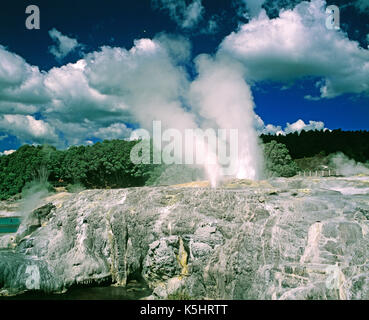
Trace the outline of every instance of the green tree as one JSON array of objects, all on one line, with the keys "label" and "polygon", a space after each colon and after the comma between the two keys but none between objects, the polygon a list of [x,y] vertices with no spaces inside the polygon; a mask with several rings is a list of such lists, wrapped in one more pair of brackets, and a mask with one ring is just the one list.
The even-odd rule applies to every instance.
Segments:
[{"label": "green tree", "polygon": [[272,141],[264,145],[265,164],[268,174],[272,176],[290,177],[296,175],[298,168],[297,164],[293,161],[286,146],[273,140]]}]

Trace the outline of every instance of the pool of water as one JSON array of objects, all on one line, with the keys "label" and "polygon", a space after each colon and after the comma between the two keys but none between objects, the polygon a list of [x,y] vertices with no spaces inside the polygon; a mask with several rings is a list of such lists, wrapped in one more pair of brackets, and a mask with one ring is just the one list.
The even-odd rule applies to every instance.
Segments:
[{"label": "pool of water", "polygon": [[18,229],[21,222],[20,217],[14,216],[12,217],[0,217],[0,234],[3,233],[13,233],[17,232]]},{"label": "pool of water", "polygon": [[152,291],[143,283],[133,281],[126,286],[125,288],[112,286],[86,287],[76,287],[69,289],[66,293],[60,294],[48,294],[36,291],[32,291],[19,295],[11,297],[0,297],[0,300],[137,300],[149,296]]}]

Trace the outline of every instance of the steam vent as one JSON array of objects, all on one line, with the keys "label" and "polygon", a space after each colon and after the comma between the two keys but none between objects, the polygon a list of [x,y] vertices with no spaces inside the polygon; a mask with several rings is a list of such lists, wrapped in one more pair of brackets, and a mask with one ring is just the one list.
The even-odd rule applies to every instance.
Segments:
[{"label": "steam vent", "polygon": [[[32,289],[52,294],[63,292],[74,286],[98,285],[105,282],[124,287],[133,281],[142,281],[151,289],[146,299],[166,299],[178,294],[197,299],[369,299],[368,261],[369,243],[369,177],[338,178],[334,177],[293,178],[276,178],[258,182],[246,180],[229,180],[213,190],[206,182],[194,182],[182,185],[105,190],[88,190],[76,193],[60,192],[43,199],[43,203],[22,221],[16,233],[0,234],[0,273],[1,295],[10,296]],[[9,217],[15,214],[15,203],[2,202],[2,215]]]}]

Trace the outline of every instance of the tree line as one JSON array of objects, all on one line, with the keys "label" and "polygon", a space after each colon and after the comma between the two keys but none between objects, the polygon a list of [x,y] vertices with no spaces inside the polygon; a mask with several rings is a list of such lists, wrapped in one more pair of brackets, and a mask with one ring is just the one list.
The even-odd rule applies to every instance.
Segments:
[{"label": "tree line", "polygon": [[268,143],[274,140],[285,145],[293,159],[299,159],[307,157],[312,157],[318,154],[328,155],[334,153],[341,152],[350,158],[363,163],[369,161],[369,131],[343,131],[339,128],[338,130],[314,131],[302,131],[300,134],[296,132],[285,135],[261,135],[261,138],[264,143]]},{"label": "tree line", "polygon": [[145,185],[146,180],[150,177],[150,173],[154,170],[155,165],[133,164],[130,160],[130,152],[137,141],[113,140],[95,143],[93,146],[73,146],[65,150],[57,150],[55,147],[46,145],[42,146],[36,146],[24,145],[15,152],[9,155],[0,157],[0,199],[6,199],[21,192],[26,183],[36,180],[42,180],[46,178],[53,186],[66,186],[69,184],[80,184],[86,188],[120,188]]},{"label": "tree line", "polygon": [[[79,184],[84,188],[120,188],[150,185],[156,185],[163,173],[174,175],[173,171],[180,170],[180,176],[198,175],[195,171],[178,165],[175,169],[164,165],[144,164],[135,164],[130,161],[130,154],[132,149],[139,141],[113,140],[107,140],[102,142],[98,142],[91,146],[73,146],[65,150],[58,150],[54,147],[49,145],[37,146],[24,145],[12,154],[0,156],[0,201],[20,193],[27,183],[35,181],[46,181],[54,187]],[[294,175],[299,171],[299,167],[294,160],[317,155],[336,153],[340,151],[359,162],[367,162],[369,158],[369,131],[348,132],[340,130],[333,131],[312,131],[288,134],[284,136],[262,135],[265,164],[267,176],[278,176],[289,177]]]},{"label": "tree line", "polygon": [[[204,178],[199,169],[183,165],[173,165],[135,164],[131,162],[130,155],[132,149],[138,141],[114,140],[107,140],[90,146],[73,146],[65,150],[58,150],[54,147],[48,145],[38,146],[24,145],[15,152],[6,156],[0,156],[0,199],[4,200],[21,193],[29,187],[40,185],[50,187],[51,191],[55,187],[63,186],[71,189],[80,187],[89,189],[100,188],[116,188],[135,187],[147,185],[158,185],[172,180],[172,184],[186,182]],[[296,167],[288,153],[287,147],[274,141],[265,145],[264,151],[268,161],[266,166],[271,175],[286,176],[293,176],[296,172]]]}]

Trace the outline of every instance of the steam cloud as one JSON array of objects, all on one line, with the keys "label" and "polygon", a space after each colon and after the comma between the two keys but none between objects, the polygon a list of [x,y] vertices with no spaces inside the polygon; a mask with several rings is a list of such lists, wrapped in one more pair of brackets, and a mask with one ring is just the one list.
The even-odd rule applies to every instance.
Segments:
[{"label": "steam cloud", "polygon": [[[151,130],[154,120],[160,120],[164,130],[172,128],[179,129],[182,133],[187,129],[207,128],[220,129],[237,129],[239,137],[239,158],[231,160],[237,163],[237,178],[259,179],[262,165],[262,158],[258,143],[257,133],[254,127],[254,105],[251,91],[244,79],[244,71],[241,65],[231,58],[223,54],[214,56],[202,55],[196,59],[196,66],[198,74],[195,80],[191,82],[181,65],[189,57],[190,44],[184,39],[179,39],[169,36],[161,35],[154,40],[142,39],[135,42],[135,46],[129,52],[123,49],[104,47],[102,51],[89,54],[81,64],[81,68],[86,76],[90,85],[101,94],[114,94],[120,97],[118,109],[127,111],[126,116],[137,122],[141,128]],[[207,162],[205,166],[208,177],[214,187],[223,170],[219,164]],[[202,145],[203,157],[213,159],[215,155],[216,145]],[[116,69],[125,69],[124,73],[115,73]],[[155,75],[155,82],[149,75]]]},{"label": "steam cloud", "polygon": [[331,162],[334,166],[336,169],[338,173],[344,176],[352,176],[361,174],[368,175],[369,175],[369,166],[367,166],[363,164],[352,159],[350,159],[345,155],[342,153],[338,153],[331,158]]},{"label": "steam cloud", "polygon": [[229,130],[232,129],[238,129],[239,141],[239,159],[233,159],[238,162],[237,178],[259,179],[262,166],[262,157],[258,142],[258,138],[254,125],[254,119],[255,115],[253,110],[254,106],[251,90],[245,81],[242,66],[225,56],[220,55],[213,58],[207,55],[201,55],[196,59],[196,63],[199,74],[198,78],[191,84],[190,93],[191,103],[194,108],[205,121],[203,122],[210,126]]}]

